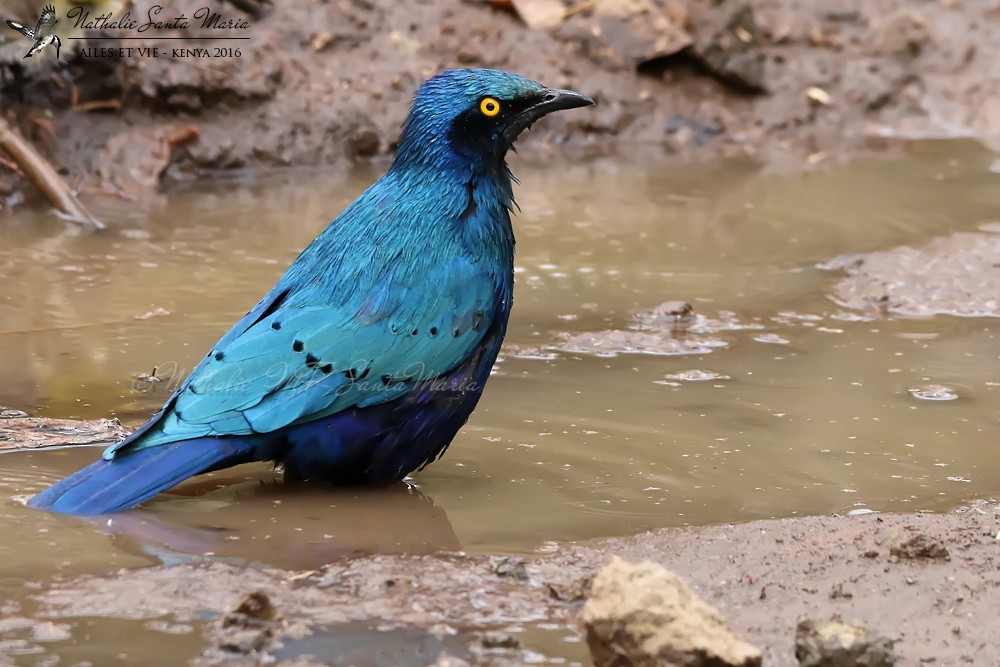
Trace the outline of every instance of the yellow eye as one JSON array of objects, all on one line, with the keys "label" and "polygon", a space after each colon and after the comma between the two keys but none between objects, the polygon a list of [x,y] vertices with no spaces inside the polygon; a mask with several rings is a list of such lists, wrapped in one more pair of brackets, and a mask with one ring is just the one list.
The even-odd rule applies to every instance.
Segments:
[{"label": "yellow eye", "polygon": [[495,98],[487,97],[480,102],[480,110],[486,117],[495,117],[500,111],[500,104]]}]

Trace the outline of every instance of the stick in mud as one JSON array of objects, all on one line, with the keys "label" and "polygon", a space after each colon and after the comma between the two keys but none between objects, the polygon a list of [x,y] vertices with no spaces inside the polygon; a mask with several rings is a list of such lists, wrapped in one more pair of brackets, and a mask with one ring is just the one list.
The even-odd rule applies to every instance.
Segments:
[{"label": "stick in mud", "polygon": [[50,163],[23,137],[5,119],[0,116],[0,149],[6,152],[20,168],[25,176],[49,201],[64,218],[84,225],[96,230],[104,229],[105,225],[91,214],[79,201],[76,196]]}]

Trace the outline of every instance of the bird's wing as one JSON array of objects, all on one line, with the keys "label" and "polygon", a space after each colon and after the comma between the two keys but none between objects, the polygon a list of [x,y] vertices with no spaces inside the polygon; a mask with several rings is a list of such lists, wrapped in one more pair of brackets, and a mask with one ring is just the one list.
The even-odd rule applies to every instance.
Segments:
[{"label": "bird's wing", "polygon": [[34,39],[34,29],[30,27],[8,19],[9,20],[5,20],[6,25],[12,29],[31,39]]},{"label": "bird's wing", "polygon": [[40,15],[34,31],[34,35],[41,35],[51,33],[52,29],[58,21],[55,10],[52,4],[44,7]]},{"label": "bird's wing", "polygon": [[290,305],[296,300],[279,286],[239,323],[214,347],[152,421],[125,441],[106,450],[105,458],[111,458],[123,447],[143,448],[196,437],[265,433],[339,412],[350,407],[362,407],[392,400],[460,365],[476,348],[491,325],[496,308],[495,284],[475,264],[463,260],[438,271],[435,280],[410,289],[392,274],[376,284],[367,297],[339,307]]}]

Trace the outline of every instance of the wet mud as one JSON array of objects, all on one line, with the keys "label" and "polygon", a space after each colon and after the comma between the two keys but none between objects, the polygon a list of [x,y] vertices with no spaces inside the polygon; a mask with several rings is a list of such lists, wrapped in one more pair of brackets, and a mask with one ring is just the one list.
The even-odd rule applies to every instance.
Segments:
[{"label": "wet mud", "polygon": [[[527,159],[543,160],[615,155],[637,158],[752,156],[800,167],[847,160],[862,151],[883,150],[903,139],[969,136],[1000,147],[995,85],[999,43],[994,3],[945,1],[914,4],[900,0],[848,0],[831,5],[824,0],[729,0],[715,4],[690,0],[634,0],[624,3],[572,3],[553,21],[522,10],[536,4],[495,2],[411,3],[370,2],[313,3],[302,1],[224,5],[227,14],[251,24],[239,57],[192,60],[169,52],[158,57],[70,57],[65,65],[35,64],[24,72],[11,58],[0,92],[7,115],[58,166],[84,199],[111,194],[124,201],[141,204],[163,177],[181,179],[216,171],[343,165],[390,155],[413,89],[426,77],[448,66],[482,66],[513,70],[553,85],[579,87],[600,103],[587,113],[546,119],[521,146]],[[0,197],[9,204],[33,198],[16,171],[0,170]],[[118,46],[114,31],[96,32],[87,47]],[[193,15],[198,0],[171,2],[171,12]],[[143,17],[154,2],[138,0],[132,12]],[[134,49],[163,45],[140,39],[129,42]],[[210,49],[234,44],[211,40],[198,43]]]},{"label": "wet mud", "polygon": [[165,628],[196,627],[204,647],[197,664],[221,664],[237,655],[266,653],[299,660],[311,649],[322,665],[335,656],[328,638],[379,628],[390,645],[403,636],[410,655],[397,664],[429,664],[439,655],[420,656],[419,651],[456,655],[473,664],[516,664],[530,655],[521,642],[538,623],[573,641],[581,637],[580,615],[593,576],[613,554],[631,562],[652,561],[679,575],[706,602],[719,609],[733,631],[763,652],[764,666],[795,666],[795,627],[803,616],[820,623],[834,616],[860,621],[892,641],[900,664],[991,664],[996,640],[995,599],[999,584],[997,552],[1000,506],[981,503],[947,514],[831,516],[650,532],[633,537],[566,546],[550,555],[520,560],[453,554],[418,556],[365,555],[303,572],[264,566],[249,568],[223,563],[165,566],[75,578],[39,587],[30,597],[33,610],[20,625],[8,619],[0,635],[22,632],[24,624],[58,629],[68,640],[67,620],[92,616],[157,622]]},{"label": "wet mud", "polygon": [[[938,314],[987,317],[1000,317],[1000,235],[994,231],[982,233],[959,233],[934,239],[916,247],[905,246],[886,251],[860,255],[846,255],[824,264],[823,268],[846,272],[847,277],[837,283],[833,291],[833,298],[844,306],[876,313],[893,313],[908,316],[928,316]],[[995,223],[988,223],[985,227],[992,230]]]},{"label": "wet mud", "polygon": [[105,419],[86,421],[44,418],[32,418],[22,411],[0,408],[0,451],[89,445],[106,443],[110,444],[126,438],[128,432],[117,419]]}]

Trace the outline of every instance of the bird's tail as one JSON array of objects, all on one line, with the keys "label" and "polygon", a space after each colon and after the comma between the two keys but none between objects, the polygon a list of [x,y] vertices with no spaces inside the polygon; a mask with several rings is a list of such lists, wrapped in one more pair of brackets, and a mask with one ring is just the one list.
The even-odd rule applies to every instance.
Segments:
[{"label": "bird's tail", "polygon": [[111,513],[132,507],[192,476],[212,470],[254,460],[254,449],[252,445],[238,438],[215,438],[209,437],[121,452],[112,460],[101,459],[36,495],[27,503],[30,507],[68,514],[87,515]]}]

